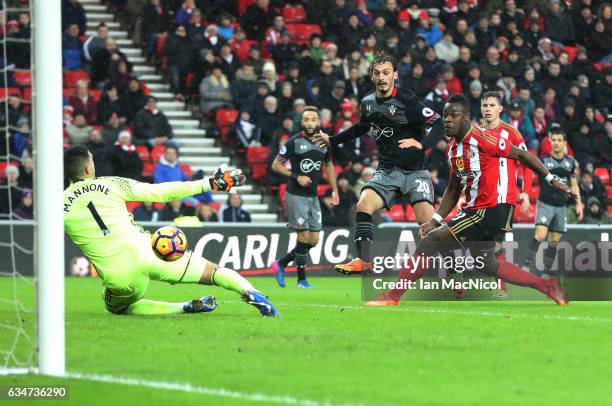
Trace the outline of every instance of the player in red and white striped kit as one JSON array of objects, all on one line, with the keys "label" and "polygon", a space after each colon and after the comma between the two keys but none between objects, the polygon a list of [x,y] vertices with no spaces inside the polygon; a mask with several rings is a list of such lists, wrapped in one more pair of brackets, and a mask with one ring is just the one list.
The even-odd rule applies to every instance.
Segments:
[{"label": "player in red and white striped kit", "polygon": [[[455,241],[464,246],[473,241],[482,242],[468,245],[473,256],[484,258],[484,265],[480,271],[510,283],[537,289],[562,306],[568,303],[566,295],[555,278],[545,280],[522,270],[515,265],[502,260],[498,261],[495,256],[495,236],[502,230],[507,228],[510,221],[507,208],[499,204],[500,196],[499,180],[500,174],[499,157],[518,160],[544,178],[553,187],[573,196],[571,190],[553,176],[535,156],[524,150],[514,147],[506,140],[489,131],[470,125],[469,101],[462,95],[452,95],[444,108],[444,125],[446,135],[452,138],[447,147],[447,156],[451,173],[448,185],[437,211],[432,219],[421,226],[419,231],[422,239],[413,256],[431,257],[438,253],[440,243]],[[424,274],[426,270],[422,263],[411,269],[401,269],[400,278],[406,287],[406,282],[415,280]],[[397,304],[405,289],[393,289],[378,300],[383,305]],[[450,213],[463,192],[466,200],[465,208],[456,216],[444,223],[442,219]]]},{"label": "player in red and white striped kit", "polygon": [[[512,231],[512,221],[515,205],[520,204],[521,212],[526,213],[529,209],[530,205],[529,196],[523,192],[524,185],[523,180],[523,168],[517,161],[501,157],[499,161],[500,170],[499,187],[500,192],[499,197],[499,203],[505,205],[510,213],[511,211],[509,228],[500,232],[496,237],[496,254],[499,259],[505,259],[505,254],[501,244],[505,239],[505,233]],[[484,128],[493,132],[501,138],[505,139],[514,146],[523,150],[527,150],[522,134],[514,127],[500,119],[500,115],[503,110],[501,95],[496,91],[490,91],[483,94],[481,98],[481,114],[483,118],[482,124]],[[500,292],[494,297],[508,297],[506,284],[502,281]]]}]

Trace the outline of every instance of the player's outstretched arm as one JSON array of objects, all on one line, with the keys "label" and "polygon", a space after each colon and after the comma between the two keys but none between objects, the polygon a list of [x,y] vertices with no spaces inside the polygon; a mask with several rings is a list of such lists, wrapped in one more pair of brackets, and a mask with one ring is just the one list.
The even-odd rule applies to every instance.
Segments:
[{"label": "player's outstretched arm", "polygon": [[550,173],[539,159],[534,155],[527,151],[511,146],[507,158],[518,160],[532,170],[537,174],[542,177],[554,188],[562,191],[566,193],[571,197],[576,198],[576,194],[566,185],[562,182],[559,181],[558,177]]},{"label": "player's outstretched arm", "polygon": [[370,129],[370,124],[361,120],[355,124],[351,127],[344,131],[332,137],[331,137],[325,133],[321,132],[316,133],[313,138],[316,144],[320,147],[326,146],[327,147],[336,146],[343,143],[351,141],[367,133]]},{"label": "player's outstretched arm", "polygon": [[428,233],[438,227],[443,219],[447,216],[456,205],[461,195],[462,188],[458,178],[451,173],[449,181],[437,211],[434,215],[432,219],[420,226],[419,231],[420,236],[423,237]]}]

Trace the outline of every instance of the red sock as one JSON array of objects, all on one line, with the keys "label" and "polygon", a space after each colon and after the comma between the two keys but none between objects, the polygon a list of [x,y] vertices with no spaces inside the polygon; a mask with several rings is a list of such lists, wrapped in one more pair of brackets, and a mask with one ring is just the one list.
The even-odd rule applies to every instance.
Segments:
[{"label": "red sock", "polygon": [[[411,270],[407,268],[402,268],[400,272],[398,281],[414,281],[426,273],[426,269],[420,262],[415,271],[416,272],[411,272]],[[395,301],[399,301],[404,293],[408,289],[394,289],[389,291],[389,298]]]},{"label": "red sock", "polygon": [[[506,282],[502,280],[500,286],[500,290],[504,292],[504,293],[508,293]],[[497,258],[500,263],[503,261],[504,262],[506,262],[506,258],[505,253],[502,252]]]},{"label": "red sock", "polygon": [[498,273],[498,277],[504,281],[521,286],[530,287],[538,290],[543,293],[547,293],[546,281],[536,276],[524,271],[514,264],[506,261],[498,259],[499,264]]}]

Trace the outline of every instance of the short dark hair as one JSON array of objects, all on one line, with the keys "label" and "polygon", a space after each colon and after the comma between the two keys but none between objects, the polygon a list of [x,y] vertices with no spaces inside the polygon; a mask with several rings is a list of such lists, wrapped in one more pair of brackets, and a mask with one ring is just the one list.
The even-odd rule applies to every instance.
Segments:
[{"label": "short dark hair", "polygon": [[391,63],[393,68],[393,72],[397,70],[397,61],[395,57],[394,56],[383,51],[379,51],[376,55],[369,68],[369,72],[371,76],[373,73],[374,66],[377,65],[383,64],[387,62]]},{"label": "short dark hair", "polygon": [[567,136],[565,132],[565,131],[560,128],[552,128],[550,136],[551,140],[554,135],[560,135],[562,136],[564,141],[567,141]]},{"label": "short dark hair", "polygon": [[307,112],[315,112],[320,118],[320,113],[319,109],[315,106],[311,105],[307,105],[306,107],[305,105],[303,112],[302,111],[302,116]]},{"label": "short dark hair", "polygon": [[83,146],[76,145],[70,147],[64,151],[64,172],[66,177],[71,181],[82,179],[84,176],[84,170],[90,155],[89,150]]},{"label": "short dark hair", "polygon": [[462,94],[456,94],[452,95],[448,98],[447,103],[451,103],[460,105],[464,111],[468,114],[470,114],[470,107],[468,99]]},{"label": "short dark hair", "polygon": [[498,91],[486,91],[481,97],[481,101],[485,100],[489,98],[495,98],[500,106],[501,105],[503,104],[502,98],[499,93]]}]

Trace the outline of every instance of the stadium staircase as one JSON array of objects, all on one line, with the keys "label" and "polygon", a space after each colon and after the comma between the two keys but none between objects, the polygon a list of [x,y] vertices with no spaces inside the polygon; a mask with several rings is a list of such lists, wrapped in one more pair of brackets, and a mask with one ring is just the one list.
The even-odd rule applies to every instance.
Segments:
[{"label": "stadium staircase", "polygon": [[[122,29],[119,23],[115,21],[115,17],[100,0],[79,0],[85,10],[87,18],[87,36],[94,34],[99,23],[103,22],[108,26],[110,36],[114,38],[121,50],[133,65],[133,74],[139,78],[151,90],[151,94],[159,100],[158,106],[168,118],[175,135],[174,139],[180,147],[180,163],[190,165],[193,172],[203,170],[205,174],[210,174],[218,166],[223,163],[230,164],[230,159],[216,139],[206,138],[206,131],[200,128],[200,122],[187,108],[185,102],[174,100],[174,96],[170,91],[170,86],[165,77],[157,72],[155,67],[146,62],[142,49],[138,48],[128,36],[128,32]],[[251,214],[252,222],[277,222],[277,214],[270,212],[269,204],[263,202],[262,194],[257,192],[256,188],[250,184],[240,188],[240,192],[244,202],[243,208]],[[214,193],[214,201],[222,205],[226,203],[227,194]]]}]

